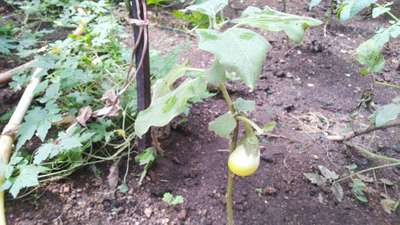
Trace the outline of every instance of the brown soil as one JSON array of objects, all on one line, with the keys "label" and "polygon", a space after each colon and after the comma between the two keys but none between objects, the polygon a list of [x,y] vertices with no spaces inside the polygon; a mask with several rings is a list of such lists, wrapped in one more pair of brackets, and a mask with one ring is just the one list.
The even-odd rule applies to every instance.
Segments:
[{"label": "brown soil", "polygon": [[[349,150],[345,146],[326,140],[324,124],[311,123],[314,115],[323,115],[329,123],[329,130],[341,128],[348,122],[348,115],[356,107],[364,90],[370,88],[370,80],[358,74],[358,65],[352,57],[355,48],[370,35],[381,21],[359,18],[344,25],[333,23],[327,30],[327,36],[323,37],[323,27],[312,29],[308,34],[302,46],[289,45],[282,34],[266,34],[266,38],[273,44],[274,48],[268,55],[262,76],[254,93],[237,83],[231,83],[229,87],[232,96],[255,100],[258,108],[251,116],[261,124],[273,120],[279,123],[274,133],[282,137],[269,137],[262,140],[262,162],[260,168],[254,176],[247,178],[236,178],[235,191],[235,219],[237,225],[293,225],[345,225],[400,225],[400,212],[388,214],[380,206],[381,195],[386,190],[380,185],[370,184],[372,191],[368,192],[369,203],[363,204],[355,199],[348,184],[344,181],[345,196],[343,201],[338,203],[327,188],[322,188],[312,185],[304,178],[303,173],[316,171],[317,165],[323,165],[340,174],[346,174],[345,166],[355,163],[361,168],[372,167],[373,163]],[[227,110],[221,97],[217,95],[207,101],[194,105],[188,119],[188,123],[178,127],[164,143],[165,156],[159,159],[141,188],[137,186],[137,176],[141,169],[135,165],[130,168],[129,193],[114,193],[107,186],[108,165],[100,166],[100,175],[95,176],[90,168],[82,169],[66,180],[48,184],[27,198],[15,200],[8,199],[8,219],[11,224],[25,225],[38,224],[199,224],[221,225],[225,223],[225,205],[224,201],[227,152],[220,151],[228,148],[227,141],[213,135],[208,129],[208,122]],[[378,132],[373,136],[358,140],[366,143],[372,139],[370,148],[378,148],[385,154],[400,157],[399,138],[392,132]],[[185,35],[153,27],[151,33],[153,48],[167,51],[188,39]],[[397,67],[399,66],[397,48],[400,43],[394,42],[385,51],[388,64],[379,79],[399,83]],[[288,12],[323,18],[325,5],[311,12],[307,11],[307,0],[289,1]],[[184,56],[189,57],[194,65],[204,67],[210,64],[211,57],[195,48],[193,39],[192,50]],[[383,105],[399,94],[397,90],[375,86],[375,102]],[[166,205],[161,199],[165,192],[182,195],[185,200],[183,205],[174,207]],[[377,177],[399,182],[400,170],[391,168],[375,172]],[[263,0],[247,1],[246,5],[262,6],[267,4],[276,8],[281,8],[277,1]],[[393,199],[400,199],[399,185],[387,187],[386,191]],[[121,175],[126,169],[121,165]],[[8,93],[3,89],[0,96]],[[229,14],[237,14],[234,9]]]}]

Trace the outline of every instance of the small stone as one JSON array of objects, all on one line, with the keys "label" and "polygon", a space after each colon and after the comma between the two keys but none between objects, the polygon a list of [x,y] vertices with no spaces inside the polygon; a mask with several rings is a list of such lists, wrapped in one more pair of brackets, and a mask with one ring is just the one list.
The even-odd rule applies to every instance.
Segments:
[{"label": "small stone", "polygon": [[286,76],[286,72],[284,71],[274,71],[273,75],[279,78],[282,78]]},{"label": "small stone", "polygon": [[181,209],[177,216],[179,218],[177,219],[184,220],[185,220],[187,215],[187,210],[186,209],[182,209],[182,211]]},{"label": "small stone", "polygon": [[151,208],[145,208],[144,211],[145,216],[149,218],[151,217],[152,213],[153,212]]},{"label": "small stone", "polygon": [[275,195],[277,193],[277,189],[271,186],[268,186],[263,189],[263,193],[266,195]]}]

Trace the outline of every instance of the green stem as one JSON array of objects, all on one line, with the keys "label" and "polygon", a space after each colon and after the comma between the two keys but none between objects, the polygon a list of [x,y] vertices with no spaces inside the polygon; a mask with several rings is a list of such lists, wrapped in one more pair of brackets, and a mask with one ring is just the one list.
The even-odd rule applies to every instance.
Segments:
[{"label": "green stem", "polygon": [[400,162],[398,162],[396,163],[385,164],[383,165],[377,166],[362,170],[355,173],[350,174],[350,175],[337,180],[333,183],[338,183],[347,179],[354,177],[356,175],[357,175],[371,171],[378,170],[376,169],[381,169],[385,168],[392,167],[400,166]]},{"label": "green stem", "polygon": [[375,81],[375,83],[381,85],[393,88],[400,89],[400,85],[390,83],[386,82]]},{"label": "green stem", "polygon": [[[233,225],[234,223],[233,197],[234,187],[234,174],[228,169],[227,187],[226,196],[226,205],[227,221],[227,225]],[[232,100],[226,88],[225,84],[220,84],[219,87],[223,95],[225,101],[229,109],[229,110],[232,114],[236,113],[236,109],[235,108]],[[237,124],[232,135],[230,146],[230,153],[231,153],[236,149],[237,145],[239,130],[239,122],[237,119]]]},{"label": "green stem", "polygon": [[264,130],[258,126],[255,122],[244,116],[237,116],[236,119],[241,121],[250,126],[253,127],[257,134],[260,135],[264,134]]},{"label": "green stem", "polygon": [[236,109],[235,108],[232,100],[226,88],[225,83],[224,85],[223,83],[219,85],[219,88],[223,95],[223,97],[225,101],[228,106],[229,110],[232,114],[235,114],[236,113]]},{"label": "green stem", "polygon": [[[398,17],[391,13],[391,11],[387,11],[386,14],[390,16],[391,18],[397,22],[400,22],[400,19]],[[374,4],[379,7],[384,8],[381,4],[377,3]]]},{"label": "green stem", "polygon": [[[234,216],[233,203],[234,183],[234,174],[228,169],[227,189],[226,196],[226,205],[227,221],[227,225],[234,225]],[[233,133],[232,138],[230,145],[230,154],[234,151],[237,145],[238,133],[239,129],[239,125],[238,123]]]},{"label": "green stem", "polygon": [[[5,225],[7,224],[6,220],[5,203],[5,193],[6,192],[2,191],[0,193],[0,225]],[[3,180],[2,181],[1,179],[0,184],[3,184]]]},{"label": "green stem", "polygon": [[369,158],[369,159],[378,160],[384,161],[390,163],[400,163],[400,160],[382,155],[374,153],[371,151],[359,145],[355,144],[345,141],[344,144],[355,149],[360,152],[362,156]]}]

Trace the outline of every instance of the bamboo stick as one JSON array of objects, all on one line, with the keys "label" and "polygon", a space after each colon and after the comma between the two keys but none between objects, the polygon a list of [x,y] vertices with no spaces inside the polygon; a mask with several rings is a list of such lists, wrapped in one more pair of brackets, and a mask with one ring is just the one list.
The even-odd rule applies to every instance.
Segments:
[{"label": "bamboo stick", "polygon": [[[34,92],[36,88],[40,82],[40,78],[38,75],[44,70],[41,68],[36,68],[33,74],[30,82],[26,88],[12,116],[7,124],[3,130],[0,137],[0,159],[2,164],[7,165],[9,161],[12,152],[13,146],[14,141],[19,127],[22,122],[25,115],[32,101],[34,96]],[[4,196],[4,192],[0,192],[0,225],[6,225],[5,206]],[[2,185],[4,181],[4,171],[0,171],[0,185]]]},{"label": "bamboo stick", "polygon": [[12,69],[4,72],[0,73],[0,84],[6,83],[10,81],[13,75],[17,73],[25,70],[30,68],[34,65],[35,61],[36,60],[32,60],[30,61]]}]

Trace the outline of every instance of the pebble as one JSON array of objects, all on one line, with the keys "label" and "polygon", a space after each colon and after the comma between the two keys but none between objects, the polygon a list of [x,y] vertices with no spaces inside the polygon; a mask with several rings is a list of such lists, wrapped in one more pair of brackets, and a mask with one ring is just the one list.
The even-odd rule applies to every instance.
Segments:
[{"label": "pebble", "polygon": [[150,208],[145,208],[144,211],[145,216],[149,218],[151,217],[153,210]]}]

